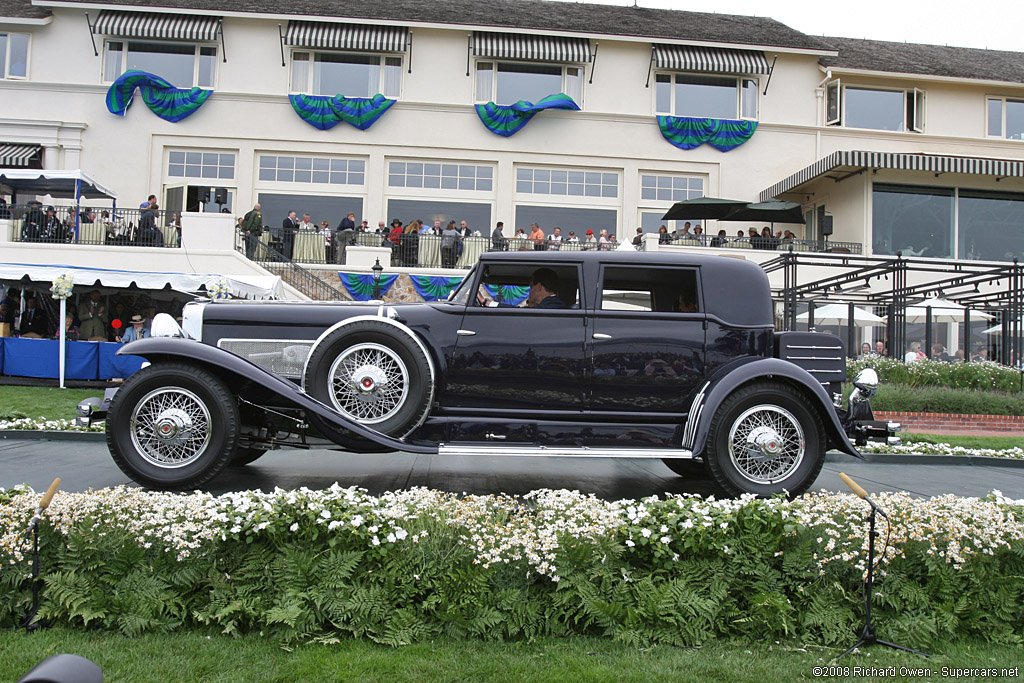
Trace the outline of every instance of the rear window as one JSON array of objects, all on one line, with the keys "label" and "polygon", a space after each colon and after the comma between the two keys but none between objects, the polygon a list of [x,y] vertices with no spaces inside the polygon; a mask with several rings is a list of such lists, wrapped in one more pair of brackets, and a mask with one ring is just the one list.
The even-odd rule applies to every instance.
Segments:
[{"label": "rear window", "polygon": [[626,267],[618,266],[604,267],[599,305],[600,310],[610,310],[673,313],[697,313],[702,311],[699,294],[697,270],[692,268],[664,268],[637,266]]}]

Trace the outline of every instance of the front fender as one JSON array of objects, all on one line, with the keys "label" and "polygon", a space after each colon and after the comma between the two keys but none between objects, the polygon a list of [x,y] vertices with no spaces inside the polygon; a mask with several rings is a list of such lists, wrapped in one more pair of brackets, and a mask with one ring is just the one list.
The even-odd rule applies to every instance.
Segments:
[{"label": "front fender", "polygon": [[[292,383],[231,352],[190,339],[161,337],[137,340],[119,348],[117,354],[142,356],[153,364],[161,359],[173,359],[210,366],[218,371],[227,372],[241,379],[253,382],[277,395],[294,406],[305,410],[314,424],[320,423],[372,442],[386,449],[421,454],[438,454],[437,444],[400,440],[381,433],[344,417],[328,406],[313,398]],[[349,447],[344,438],[339,438],[330,434],[330,429],[324,434],[344,447]]]},{"label": "front fender", "polygon": [[712,419],[721,405],[730,394],[741,386],[760,379],[783,379],[801,389],[817,408],[825,427],[828,439],[838,450],[862,459],[867,459],[858,452],[847,436],[824,388],[810,373],[790,362],[775,358],[748,358],[728,365],[713,376],[697,395],[689,415],[698,422],[692,427],[688,425],[683,438],[692,434],[690,444],[683,443],[684,448],[689,447],[694,454],[702,453],[708,440]]}]

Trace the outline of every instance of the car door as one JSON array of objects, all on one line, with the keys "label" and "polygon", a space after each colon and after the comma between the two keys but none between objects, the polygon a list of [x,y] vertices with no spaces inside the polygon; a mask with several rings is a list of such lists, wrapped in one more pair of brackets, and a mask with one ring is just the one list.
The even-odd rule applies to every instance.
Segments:
[{"label": "car door", "polygon": [[601,269],[589,341],[588,409],[594,412],[614,412],[621,421],[624,413],[663,413],[680,414],[688,410],[693,391],[705,375],[705,339],[706,321],[699,284],[699,268],[658,267],[641,264],[605,265]]},{"label": "car door", "polygon": [[[547,258],[539,265],[519,259],[511,263],[492,262],[481,268],[477,287],[482,298],[503,298],[500,306],[488,307],[471,295],[457,334],[456,344],[448,363],[442,407],[448,413],[531,420],[555,413],[577,414],[583,409],[585,364],[585,312],[578,307],[580,270],[577,264],[552,262]],[[558,272],[560,287],[558,294],[568,308],[559,309],[518,307],[528,296],[530,277],[539,266],[551,268]]]}]

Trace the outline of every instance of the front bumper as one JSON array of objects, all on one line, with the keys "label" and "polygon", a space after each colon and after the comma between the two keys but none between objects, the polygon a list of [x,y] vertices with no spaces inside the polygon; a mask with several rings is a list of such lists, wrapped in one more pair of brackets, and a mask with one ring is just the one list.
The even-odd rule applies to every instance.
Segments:
[{"label": "front bumper", "polygon": [[111,400],[116,392],[118,388],[109,388],[104,391],[103,397],[91,397],[80,402],[77,407],[75,421],[77,426],[87,428],[94,424],[105,421]]}]

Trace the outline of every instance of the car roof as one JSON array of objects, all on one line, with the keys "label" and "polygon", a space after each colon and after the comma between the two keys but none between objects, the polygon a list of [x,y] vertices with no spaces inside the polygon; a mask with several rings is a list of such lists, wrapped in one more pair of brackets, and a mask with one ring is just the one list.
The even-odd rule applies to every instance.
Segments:
[{"label": "car roof", "polygon": [[545,251],[500,251],[486,252],[480,255],[480,261],[485,263],[489,261],[514,261],[541,262],[547,260],[563,262],[569,261],[582,263],[629,264],[660,266],[708,267],[728,272],[744,273],[748,276],[763,277],[763,270],[758,264],[736,257],[704,254],[636,251],[632,250],[549,250]]}]

